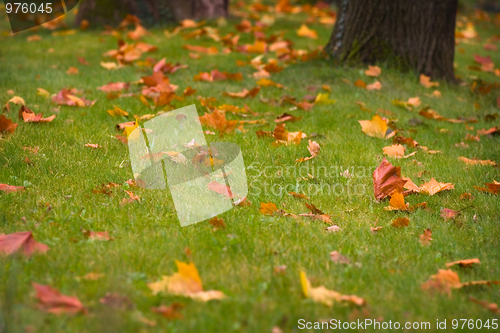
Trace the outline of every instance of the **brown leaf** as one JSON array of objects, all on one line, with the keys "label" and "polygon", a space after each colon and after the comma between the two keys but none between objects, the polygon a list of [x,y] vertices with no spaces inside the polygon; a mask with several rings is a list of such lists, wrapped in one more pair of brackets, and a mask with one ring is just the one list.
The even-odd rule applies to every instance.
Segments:
[{"label": "brown leaf", "polygon": [[36,298],[38,299],[40,308],[45,311],[50,313],[59,314],[64,313],[75,314],[80,312],[86,314],[87,310],[86,309],[77,297],[74,297],[63,295],[57,290],[47,285],[43,285],[35,283],[32,284],[36,291]]},{"label": "brown leaf", "polygon": [[40,253],[42,254],[49,250],[48,246],[44,244],[36,242],[30,231],[23,232],[19,232],[5,235],[6,234],[0,234],[0,254],[11,255],[18,252],[26,256],[30,256],[34,253]]},{"label": "brown leaf", "polygon": [[406,182],[401,177],[401,172],[400,167],[395,167],[384,158],[381,164],[374,170],[373,175],[374,194],[376,199],[380,200],[384,199],[390,195],[395,192],[403,193],[403,187]]},{"label": "brown leaf", "polygon": [[310,157],[301,158],[296,160],[295,162],[297,163],[306,161],[311,159],[315,157],[319,154],[320,150],[320,148],[319,144],[314,141],[309,140],[309,142],[308,149],[311,155]]},{"label": "brown leaf", "polygon": [[225,228],[226,226],[226,225],[223,219],[216,216],[209,220],[209,224],[217,228]]},{"label": "brown leaf", "polygon": [[354,86],[365,89],[367,86],[365,82],[360,79],[354,82]]},{"label": "brown leaf", "polygon": [[393,221],[391,225],[393,227],[399,228],[402,227],[408,227],[409,223],[409,219],[408,217],[404,217],[404,218],[399,217]]},{"label": "brown leaf", "polygon": [[446,221],[452,220],[456,218],[460,213],[460,212],[451,209],[443,208],[441,210],[440,216]]},{"label": "brown leaf", "polygon": [[121,309],[132,309],[134,305],[133,304],[127,296],[123,296],[117,293],[107,293],[104,297],[99,300],[100,303],[114,308]]},{"label": "brown leaf", "polygon": [[488,192],[492,194],[496,194],[500,193],[500,182],[493,180],[493,183],[486,183],[484,184],[488,187],[486,188],[481,187],[477,186],[474,186],[477,190],[485,192]]},{"label": "brown leaf", "polygon": [[473,264],[479,264],[480,262],[480,260],[476,258],[472,259],[470,259],[460,260],[448,263],[446,263],[446,267],[448,268],[453,266],[455,265],[459,265],[462,267],[472,267]]},{"label": "brown leaf", "polygon": [[446,293],[450,295],[452,289],[459,289],[463,287],[474,285],[486,285],[490,286],[493,284],[497,285],[500,284],[500,281],[473,281],[469,282],[461,283],[457,273],[449,269],[447,270],[439,269],[437,274],[431,276],[429,280],[421,286],[423,290],[433,291],[437,291],[441,293]]},{"label": "brown leaf", "polygon": [[6,118],[4,114],[0,115],[0,133],[3,132],[14,133],[15,129],[17,128],[18,124],[13,123],[10,119]]},{"label": "brown leaf", "polygon": [[292,191],[288,193],[290,194],[288,195],[290,195],[296,198],[301,199],[305,199],[309,200],[309,198],[303,194],[300,194]]},{"label": "brown leaf", "polygon": [[341,254],[337,251],[334,251],[330,253],[330,258],[334,263],[341,264],[349,264],[351,263],[349,259]]},{"label": "brown leaf", "polygon": [[495,303],[489,303],[486,301],[480,301],[476,299],[473,297],[469,297],[469,300],[477,304],[478,304],[484,308],[496,314],[500,314],[500,310],[498,305]]},{"label": "brown leaf", "polygon": [[114,239],[112,238],[110,238],[109,233],[106,231],[102,232],[98,232],[83,230],[84,236],[89,239],[94,239],[100,241],[109,241]]},{"label": "brown leaf", "polygon": [[458,156],[458,160],[463,162],[468,165],[476,165],[478,164],[487,166],[486,165],[496,166],[496,162],[489,160],[488,160],[468,159],[468,158],[460,156],[459,158]]},{"label": "brown leaf", "polygon": [[179,310],[185,307],[184,306],[184,305],[180,303],[174,302],[169,306],[161,305],[158,307],[152,307],[151,310],[152,311],[159,314],[168,319],[179,319],[183,317],[178,311]]},{"label": "brown leaf", "polygon": [[429,229],[425,229],[424,233],[421,235],[419,235],[420,241],[422,246],[426,246],[430,245],[432,240],[431,235],[432,237],[432,233],[431,229],[427,228]]}]

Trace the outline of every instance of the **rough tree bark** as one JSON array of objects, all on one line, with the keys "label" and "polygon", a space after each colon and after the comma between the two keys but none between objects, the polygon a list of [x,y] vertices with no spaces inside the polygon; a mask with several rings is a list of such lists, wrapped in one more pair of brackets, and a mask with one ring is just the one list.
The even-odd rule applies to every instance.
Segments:
[{"label": "rough tree bark", "polygon": [[419,73],[438,78],[455,81],[453,65],[455,42],[455,28],[458,0],[420,0],[416,1],[400,0],[342,0],[337,18],[337,22],[325,51],[333,55],[342,62],[351,62],[358,61],[369,63],[385,61],[412,68]]},{"label": "rough tree bark", "polygon": [[127,14],[132,14],[138,16],[144,24],[149,25],[159,23],[163,23],[187,19],[210,19],[228,15],[228,0],[125,0],[82,0],[80,6],[76,19],[76,24],[79,24],[84,19],[88,20],[91,24],[112,25],[119,23]]}]

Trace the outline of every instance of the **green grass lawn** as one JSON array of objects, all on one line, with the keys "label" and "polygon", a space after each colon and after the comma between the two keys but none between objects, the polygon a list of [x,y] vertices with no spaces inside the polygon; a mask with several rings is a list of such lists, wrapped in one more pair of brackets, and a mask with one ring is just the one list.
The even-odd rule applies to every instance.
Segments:
[{"label": "green grass lawn", "polygon": [[[473,188],[500,179],[497,166],[467,166],[458,160],[459,156],[500,162],[499,137],[481,136],[480,142],[465,141],[469,148],[454,147],[469,134],[498,125],[498,121],[486,121],[484,116],[500,112],[496,105],[499,88],[486,95],[472,93],[469,86],[476,77],[488,82],[500,81],[494,74],[467,70],[475,54],[488,55],[500,66],[500,52],[483,50],[483,44],[499,30],[493,23],[472,19],[481,39],[457,45],[456,72],[463,81],[458,86],[439,81],[442,98],[428,97],[432,90],[419,85],[416,73],[402,73],[381,63],[381,91],[369,91],[346,84],[343,79],[375,82],[363,74],[365,67],[349,68],[336,65],[332,60],[320,59],[292,64],[270,78],[286,88],[264,87],[254,99],[235,100],[221,94],[255,87],[252,66],[238,67],[235,62],[256,57],[235,52],[191,59],[183,44],[221,47],[211,39],[185,40],[180,35],[167,39],[159,27],[142,40],[159,48],[151,57],[190,66],[168,76],[181,92],[189,85],[198,91],[195,95],[172,103],[174,109],[195,103],[200,116],[206,112],[196,96],[217,97],[217,104],[247,105],[260,115],[248,119],[267,119],[267,125],[245,125],[246,133],[237,130],[233,135],[207,135],[208,140],[233,142],[240,145],[247,168],[250,206],[237,207],[221,215],[228,227],[216,231],[207,221],[181,228],[169,192],[129,188],[142,199],[122,207],[126,186],[114,188],[111,196],[91,192],[107,182],[123,184],[133,176],[126,146],[116,139],[116,124],[134,119],[133,115],[156,113],[133,96],[110,100],[96,88],[110,82],[135,82],[153,72],[151,68],[134,65],[111,71],[99,66],[105,52],[117,47],[117,39],[98,30],[78,31],[75,35],[57,36],[46,30],[0,35],[0,104],[15,96],[22,96],[31,110],[57,116],[50,124],[23,123],[17,117],[18,106],[5,116],[20,124],[13,134],[0,137],[0,183],[27,187],[25,192],[0,194],[0,234],[31,230],[36,240],[51,247],[45,255],[0,257],[0,331],[19,332],[270,332],[276,326],[284,332],[297,332],[299,319],[313,322],[323,319],[354,320],[367,317],[381,321],[430,322],[447,319],[449,331],[452,319],[493,319],[499,316],[469,301],[469,297],[500,304],[499,286],[473,286],[451,291],[451,296],[423,292],[420,285],[451,261],[478,257],[482,263],[471,268],[453,267],[463,281],[500,279],[499,198]],[[426,201],[429,211],[419,209],[411,213],[387,211],[373,197],[372,174],[383,158],[382,148],[393,141],[369,137],[362,132],[358,120],[370,119],[379,108],[392,112],[391,118],[404,136],[411,136],[421,145],[443,153],[430,155],[420,149],[409,159],[387,158],[419,186],[431,179],[455,184],[455,189],[430,196],[415,194],[405,198],[411,205]],[[229,297],[205,303],[178,296],[152,295],[147,284],[177,271],[174,261],[195,262],[206,290],[221,290]],[[298,145],[274,147],[272,139],[258,138],[254,131],[275,129],[274,117],[286,111],[303,119],[286,125],[288,131],[302,131],[321,145],[321,154],[309,161],[296,165],[295,160],[309,155],[306,138]],[[77,296],[88,309],[88,315],[52,315],[38,309],[32,282],[49,285],[66,295]],[[279,17],[269,31],[282,33],[299,49],[312,50],[327,43],[332,26],[308,24],[319,33],[316,40],[297,37],[296,31],[308,16],[302,14]],[[340,232],[326,233],[327,224],[309,219],[262,215],[259,211],[260,203],[272,202],[292,214],[308,213],[303,201],[289,196],[288,190],[304,193],[341,228]],[[314,287],[321,285],[344,294],[354,294],[366,299],[366,308],[335,303],[332,308],[303,297],[299,276],[301,270],[307,273]],[[315,105],[312,111],[290,110],[292,105],[272,106],[258,99],[277,99],[286,94],[302,99],[305,94],[316,95],[324,84],[331,86],[334,105]],[[37,95],[37,87],[54,94],[65,88],[79,88],[87,99],[98,101],[88,108],[55,105],[50,99]],[[214,69],[243,73],[243,81],[193,82],[194,74]],[[445,117],[477,117],[471,131],[465,125],[426,119],[417,113],[426,104]],[[133,309],[114,310],[98,301],[110,291],[126,295],[134,305]],[[182,319],[168,320],[150,310],[153,306],[183,303]],[[392,99],[421,98],[422,106],[412,111],[391,104]],[[108,231],[113,241],[87,240],[81,230]],[[460,209],[470,205],[456,220],[445,222],[440,215],[440,208]],[[331,262],[329,253],[336,250],[357,264],[341,265]],[[389,226],[394,218],[409,216],[410,226],[400,229]],[[418,236],[430,227],[433,240],[430,246],[421,246]],[[130,117],[111,117],[107,111],[116,105],[129,113]],[[221,36],[233,30],[238,18],[219,28]],[[79,278],[91,272],[105,274],[95,282]],[[253,36],[243,33],[239,44],[253,43]],[[8,32],[8,22],[2,11],[1,31]],[[458,199],[464,191],[473,194],[474,201]],[[416,117],[424,123],[414,128],[407,122]],[[376,223],[384,228],[374,235],[369,229]],[[275,266],[287,265],[285,273],[275,274]],[[78,67],[79,75],[67,75],[69,67]],[[349,179],[339,176],[346,168],[354,175]],[[27,37],[37,34],[43,39],[28,43]],[[97,150],[84,146],[92,142],[103,146]],[[355,102],[362,101],[371,111],[363,111]],[[91,65],[81,65],[76,57],[84,57]],[[37,154],[22,148],[39,146]],[[229,119],[244,119],[228,113]],[[144,319],[157,323],[150,327]],[[272,52],[263,59],[275,57]]]}]

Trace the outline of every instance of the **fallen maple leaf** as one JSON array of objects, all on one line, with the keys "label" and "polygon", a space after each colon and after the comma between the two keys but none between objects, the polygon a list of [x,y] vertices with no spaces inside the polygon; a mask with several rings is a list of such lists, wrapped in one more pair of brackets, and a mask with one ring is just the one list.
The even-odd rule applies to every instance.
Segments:
[{"label": "fallen maple leaf", "polygon": [[334,263],[341,264],[349,264],[351,263],[349,259],[341,254],[337,251],[332,251],[330,254],[330,258]]},{"label": "fallen maple leaf", "polygon": [[21,106],[21,107],[18,114],[20,118],[21,118],[25,121],[23,122],[45,123],[51,122],[54,118],[55,119],[56,115],[53,115],[49,117],[45,118],[43,118],[43,114],[41,112],[37,115],[31,110],[25,106]]},{"label": "fallen maple leaf", "polygon": [[406,182],[401,177],[401,171],[400,167],[395,167],[384,158],[380,165],[374,170],[373,175],[374,194],[376,199],[380,200],[384,199],[395,192],[403,193],[403,187]]},{"label": "fallen maple leaf", "polygon": [[397,144],[395,145],[394,145],[383,147],[383,153],[391,157],[400,158],[404,157],[404,154],[406,149],[404,146]]},{"label": "fallen maple leaf", "polygon": [[239,98],[254,97],[257,95],[261,88],[262,87],[258,86],[250,90],[244,89],[243,90],[243,91],[235,93],[229,92],[224,92],[223,94],[230,97],[235,98]]},{"label": "fallen maple leaf", "polygon": [[155,295],[161,292],[188,297],[206,302],[207,301],[217,299],[222,299],[226,297],[222,292],[213,290],[207,291],[203,290],[202,282],[194,263],[189,263],[189,264],[175,260],[177,266],[178,272],[173,274],[172,276],[163,276],[160,281],[149,283],[148,286],[152,291],[154,295]]},{"label": "fallen maple leaf", "polygon": [[74,75],[79,74],[79,72],[78,68],[74,67],[71,67],[65,72],[69,75]]},{"label": "fallen maple leaf", "polygon": [[380,76],[380,75],[382,71],[379,66],[368,66],[368,69],[364,71],[365,75],[372,77],[376,77]]},{"label": "fallen maple leaf", "polygon": [[112,83],[112,82],[107,84],[97,88],[97,89],[102,91],[105,92],[115,92],[128,89],[130,84],[128,83],[120,82]]},{"label": "fallen maple leaf", "polygon": [[89,239],[94,239],[100,241],[109,241],[114,239],[109,236],[109,232],[106,231],[102,232],[97,232],[84,230],[82,231],[85,237]]},{"label": "fallen maple leaf", "polygon": [[489,160],[488,160],[468,159],[468,158],[460,156],[459,158],[458,156],[458,160],[463,162],[467,164],[468,165],[478,165],[476,164],[485,165],[489,165],[493,166],[497,165],[496,162]]},{"label": "fallen maple leaf", "polygon": [[24,255],[30,256],[34,253],[44,253],[49,250],[48,246],[44,244],[36,242],[31,232],[29,230],[24,232],[20,232],[8,234],[0,234],[0,253],[2,254],[11,255],[15,253],[19,252]]},{"label": "fallen maple leaf", "polygon": [[448,268],[453,266],[455,265],[459,265],[462,267],[472,267],[473,264],[480,264],[480,260],[476,258],[472,259],[470,259],[460,260],[448,263],[446,263],[446,267]]},{"label": "fallen maple leaf", "polygon": [[405,218],[398,217],[398,218],[392,221],[391,226],[394,227],[398,228],[403,227],[408,227],[409,223],[410,222],[408,217],[403,217]]},{"label": "fallen maple leaf", "polygon": [[409,210],[409,203],[405,203],[403,194],[399,192],[394,192],[391,196],[389,204],[389,206],[383,208],[386,210],[391,210],[389,211],[396,210],[401,210],[405,211]]},{"label": "fallen maple leaf", "polygon": [[449,269],[445,270],[439,269],[437,274],[431,276],[430,279],[421,286],[423,290],[432,291],[436,291],[450,295],[452,289],[459,289],[466,286],[477,285],[487,285],[489,286],[493,284],[497,285],[500,284],[500,281],[474,281],[463,283],[461,283],[459,277],[457,273]]},{"label": "fallen maple leaf", "polygon": [[90,147],[95,149],[100,148],[104,148],[100,145],[98,144],[94,144],[89,143],[85,144],[85,146]]},{"label": "fallen maple leaf", "polygon": [[85,98],[80,98],[74,95],[74,94],[76,90],[74,89],[70,90],[66,89],[62,89],[58,94],[52,97],[52,101],[60,105],[76,106],[81,107],[90,106],[94,105],[96,101],[91,101],[83,99]]},{"label": "fallen maple leaf", "polygon": [[366,89],[370,91],[375,90],[381,90],[382,86],[382,84],[378,81],[375,82],[366,86]]},{"label": "fallen maple leaf", "polygon": [[300,28],[297,31],[297,35],[301,37],[311,38],[312,39],[318,39],[317,32],[309,28],[304,24],[302,24]]},{"label": "fallen maple leaf", "polygon": [[127,296],[123,296],[117,293],[107,293],[104,297],[99,300],[100,303],[114,308],[121,309],[132,309],[134,305],[133,304]]},{"label": "fallen maple leaf", "polygon": [[460,213],[461,212],[450,209],[446,208],[442,208],[440,212],[440,216],[446,221],[448,221],[456,218]]},{"label": "fallen maple leaf", "polygon": [[179,310],[185,307],[184,306],[184,305],[180,303],[175,302],[168,306],[161,305],[158,307],[152,307],[150,311],[160,314],[164,317],[168,319],[179,319],[183,317],[178,311]]},{"label": "fallen maple leaf", "polygon": [[10,112],[11,110],[10,103],[17,104],[15,105],[20,105],[24,106],[25,104],[25,103],[24,99],[18,96],[15,96],[8,100],[3,108],[7,110],[7,112]]},{"label": "fallen maple leaf", "polygon": [[112,116],[128,116],[128,112],[125,111],[116,106],[113,107],[115,108],[111,110],[107,110],[107,113],[111,115]]},{"label": "fallen maple leaf", "polygon": [[0,191],[2,191],[6,193],[13,193],[22,191],[26,190],[24,186],[17,186],[5,184],[0,184]]},{"label": "fallen maple leaf", "polygon": [[222,112],[216,109],[211,113],[207,113],[203,116],[199,117],[201,124],[206,125],[210,127],[218,130],[221,136],[224,134],[228,134],[234,132],[238,124],[237,120],[232,121],[226,119],[225,112]]},{"label": "fallen maple leaf", "polygon": [[480,301],[476,299],[473,297],[469,297],[469,300],[481,306],[486,309],[487,309],[496,314],[500,314],[500,310],[498,305],[495,303],[489,303],[486,301]]},{"label": "fallen maple leaf", "polygon": [[311,159],[315,157],[319,154],[320,150],[320,145],[314,141],[309,140],[309,142],[308,149],[311,155],[310,157],[301,158],[296,160],[295,162],[298,163],[306,161]]},{"label": "fallen maple leaf", "polygon": [[334,302],[348,302],[360,306],[366,305],[366,301],[364,299],[354,295],[342,295],[341,293],[331,290],[327,289],[323,286],[313,288],[305,272],[300,271],[300,280],[303,293],[305,297],[313,300],[313,301],[322,303],[328,306],[332,306]]},{"label": "fallen maple leaf", "polygon": [[438,82],[431,82],[431,78],[423,74],[421,74],[420,77],[420,84],[425,87],[428,88],[440,86]]},{"label": "fallen maple leaf", "polygon": [[288,193],[290,194],[289,195],[293,196],[295,198],[301,199],[305,199],[309,200],[309,198],[303,194],[300,194],[292,191]]},{"label": "fallen maple leaf", "polygon": [[386,134],[388,127],[386,121],[385,121],[377,114],[373,116],[371,120],[360,120],[359,122],[362,128],[362,131],[366,134],[370,136],[385,139],[389,138]]},{"label": "fallen maple leaf", "polygon": [[75,314],[81,312],[85,314],[88,313],[86,309],[77,297],[74,297],[63,295],[57,290],[47,285],[43,285],[35,283],[32,284],[36,291],[36,298],[38,299],[40,308],[45,311],[50,313],[57,314],[66,313]]},{"label": "fallen maple leaf", "polygon": [[223,219],[216,216],[209,220],[209,224],[217,228],[225,228],[226,226],[226,225]]},{"label": "fallen maple leaf", "polygon": [[439,182],[439,183],[433,178],[430,179],[432,180],[428,182],[423,184],[420,188],[420,193],[431,195],[431,196],[441,191],[454,189],[454,184],[448,183]]},{"label": "fallen maple leaf", "polygon": [[367,87],[366,83],[360,79],[354,82],[354,86],[364,89]]},{"label": "fallen maple leaf", "polygon": [[275,82],[271,80],[265,78],[261,78],[260,80],[256,82],[257,85],[262,87],[266,87],[273,86],[281,89],[285,87],[281,84]]},{"label": "fallen maple leaf", "polygon": [[233,194],[229,186],[221,184],[216,181],[213,181],[208,184],[208,189],[210,190],[226,197],[229,199],[233,199]]},{"label": "fallen maple leaf", "polygon": [[273,215],[278,209],[276,205],[274,203],[270,202],[268,203],[261,203],[260,209],[259,211],[264,214],[267,215]]},{"label": "fallen maple leaf", "polygon": [[318,94],[315,99],[314,104],[319,105],[329,105],[337,103],[335,102],[337,101],[329,98],[329,93],[318,93]]},{"label": "fallen maple leaf", "polygon": [[484,184],[488,187],[487,188],[476,186],[474,186],[474,188],[480,191],[484,192],[488,192],[493,194],[497,194],[500,193],[500,182],[493,180],[493,183],[486,183]]},{"label": "fallen maple leaf", "polygon": [[432,233],[431,229],[427,228],[429,229],[425,229],[424,233],[421,235],[419,235],[420,241],[422,246],[426,246],[430,245],[432,240],[431,235],[432,237]]},{"label": "fallen maple leaf", "polygon": [[13,123],[12,120],[9,119],[5,117],[6,116],[2,114],[1,116],[0,114],[0,132],[3,132],[14,133],[15,129],[17,128],[18,124]]}]

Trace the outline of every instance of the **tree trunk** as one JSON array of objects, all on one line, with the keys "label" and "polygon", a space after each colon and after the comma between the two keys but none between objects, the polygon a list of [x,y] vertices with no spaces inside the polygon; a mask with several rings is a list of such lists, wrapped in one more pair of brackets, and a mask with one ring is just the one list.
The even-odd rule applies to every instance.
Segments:
[{"label": "tree trunk", "polygon": [[386,61],[400,66],[409,67],[422,74],[451,81],[455,81],[453,66],[455,43],[455,28],[458,0],[420,0],[416,1],[400,0],[342,0],[337,18],[337,22],[325,51],[335,56],[342,62],[353,62],[358,61],[372,64],[376,62]]},{"label": "tree trunk", "polygon": [[145,25],[151,25],[177,21],[185,19],[210,19],[228,15],[228,0],[121,0],[83,0],[80,6],[76,19],[76,24],[80,24],[83,19],[88,20],[91,24],[110,25],[116,25],[128,14],[137,15]]}]

